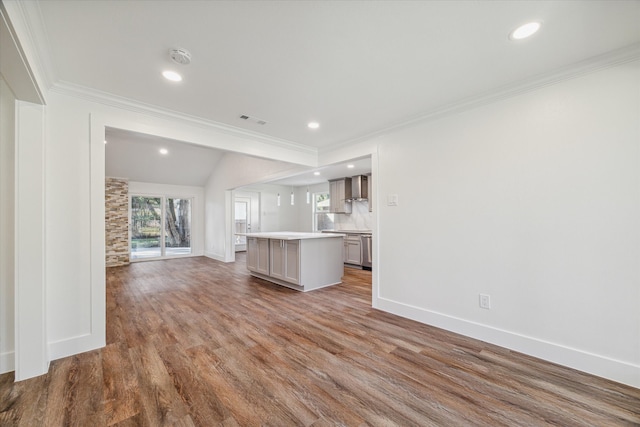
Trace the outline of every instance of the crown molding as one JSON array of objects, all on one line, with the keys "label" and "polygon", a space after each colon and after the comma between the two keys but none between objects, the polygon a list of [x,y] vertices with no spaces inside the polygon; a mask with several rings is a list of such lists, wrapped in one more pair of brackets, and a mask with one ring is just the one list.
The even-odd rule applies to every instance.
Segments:
[{"label": "crown molding", "polygon": [[37,63],[37,67],[47,90],[52,87],[57,78],[57,73],[52,59],[50,54],[51,50],[47,32],[39,2],[20,0],[23,12],[26,17],[27,28],[31,42],[34,43],[33,48]]},{"label": "crown molding", "polygon": [[228,125],[149,104],[90,88],[63,81],[59,81],[52,86],[51,92],[108,106],[132,112],[146,115],[162,119],[176,120],[181,122],[233,136],[258,141],[276,147],[299,152],[317,157],[318,149],[290,141],[269,136]]},{"label": "crown molding", "polygon": [[10,21],[21,48],[23,56],[28,66],[31,77],[37,86],[43,103],[46,103],[46,92],[53,84],[56,78],[48,48],[48,40],[42,16],[38,2],[19,0],[2,2],[2,7],[6,12]]},{"label": "crown molding", "polygon": [[640,42],[632,45],[594,57],[545,73],[514,83],[502,86],[493,90],[439,107],[415,116],[409,119],[398,122],[379,130],[352,139],[331,144],[320,149],[319,154],[325,154],[335,150],[350,147],[399,130],[457,114],[465,111],[513,97],[585,75],[633,61],[640,60]]}]

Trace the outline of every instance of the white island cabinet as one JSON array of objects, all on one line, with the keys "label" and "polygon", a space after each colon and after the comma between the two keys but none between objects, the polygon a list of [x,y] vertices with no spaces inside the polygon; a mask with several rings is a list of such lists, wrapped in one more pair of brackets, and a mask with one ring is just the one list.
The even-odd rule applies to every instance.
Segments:
[{"label": "white island cabinet", "polygon": [[247,237],[247,268],[253,276],[261,278],[283,286],[302,291],[307,291],[341,283],[344,271],[343,260],[343,234],[302,233],[294,232],[242,233]]}]

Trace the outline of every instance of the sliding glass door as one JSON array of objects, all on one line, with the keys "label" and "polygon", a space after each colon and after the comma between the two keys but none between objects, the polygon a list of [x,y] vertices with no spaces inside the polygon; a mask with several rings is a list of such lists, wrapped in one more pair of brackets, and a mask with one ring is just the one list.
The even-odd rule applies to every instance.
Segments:
[{"label": "sliding glass door", "polygon": [[157,197],[152,197],[132,196],[131,201],[131,259],[148,258],[154,258],[162,256],[161,241],[162,209],[161,198]]},{"label": "sliding glass door", "polygon": [[130,248],[132,260],[187,255],[191,253],[191,215],[192,199],[165,197],[150,197],[133,195],[131,199],[131,241]]},{"label": "sliding glass door", "polygon": [[165,252],[167,256],[191,254],[191,199],[170,198],[166,198],[165,211]]}]

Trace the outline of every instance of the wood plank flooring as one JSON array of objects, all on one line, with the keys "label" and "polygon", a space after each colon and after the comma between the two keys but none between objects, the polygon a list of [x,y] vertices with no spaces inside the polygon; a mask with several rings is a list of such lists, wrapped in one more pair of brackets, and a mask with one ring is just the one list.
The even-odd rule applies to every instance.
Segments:
[{"label": "wood plank flooring", "polygon": [[372,309],[370,272],[346,268],[343,284],[303,294],[248,276],[242,254],[236,263],[225,264],[202,257],[139,263],[107,270],[107,347],[53,362],[49,374],[15,384],[13,374],[0,375],[0,426],[476,426],[640,426],[640,390],[635,389]]}]

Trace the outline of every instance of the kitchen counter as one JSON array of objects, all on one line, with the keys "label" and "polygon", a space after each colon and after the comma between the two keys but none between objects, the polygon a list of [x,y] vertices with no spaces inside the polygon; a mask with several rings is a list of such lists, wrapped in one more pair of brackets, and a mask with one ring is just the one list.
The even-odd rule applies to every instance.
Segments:
[{"label": "kitchen counter", "polygon": [[345,234],[334,234],[287,232],[276,232],[246,233],[240,234],[247,237],[247,268],[251,275],[277,284],[304,292],[341,283],[344,272],[343,257],[343,238]]},{"label": "kitchen counter", "polygon": [[361,230],[323,230],[322,233],[333,234],[335,233],[340,234],[372,234],[372,230],[365,230],[359,229]]},{"label": "kitchen counter", "polygon": [[345,234],[342,234],[342,232],[336,232],[336,234],[328,235],[321,233],[299,232],[290,232],[285,231],[281,232],[269,232],[247,233],[235,233],[238,235],[249,237],[265,238],[269,239],[290,240],[309,239],[313,239],[333,237],[344,237]]}]

